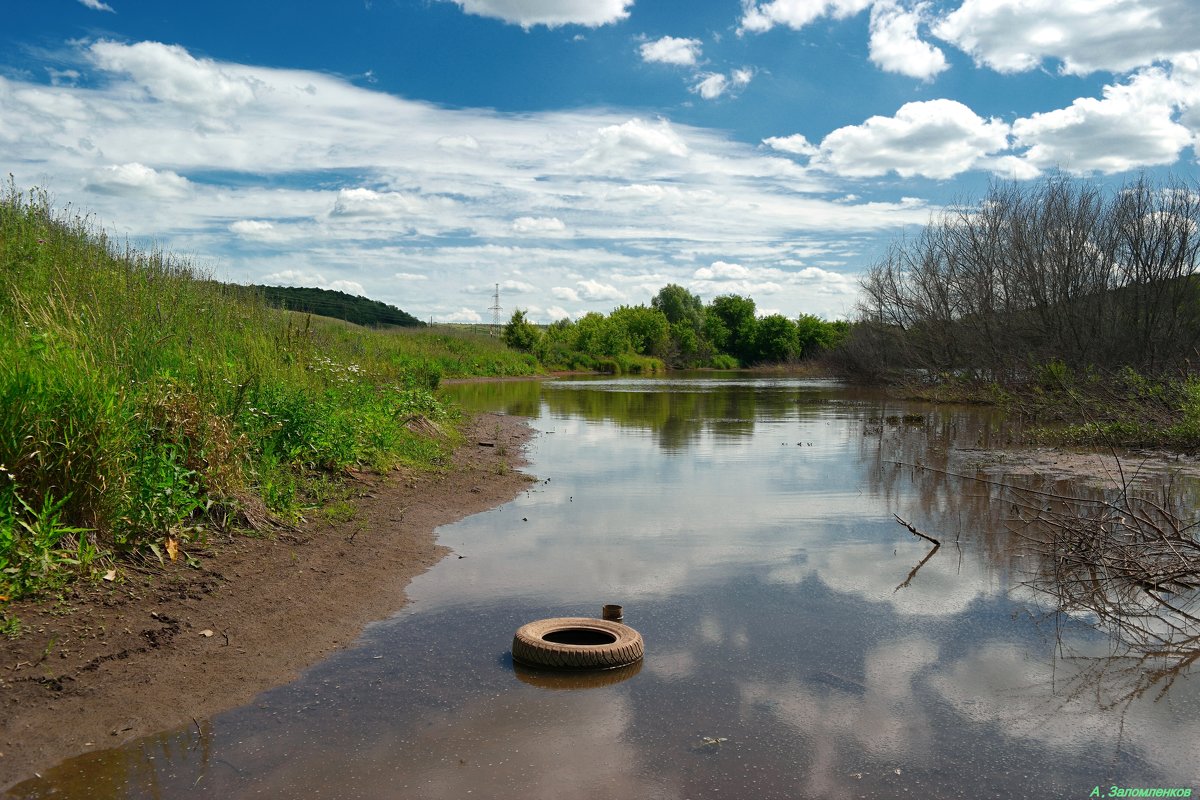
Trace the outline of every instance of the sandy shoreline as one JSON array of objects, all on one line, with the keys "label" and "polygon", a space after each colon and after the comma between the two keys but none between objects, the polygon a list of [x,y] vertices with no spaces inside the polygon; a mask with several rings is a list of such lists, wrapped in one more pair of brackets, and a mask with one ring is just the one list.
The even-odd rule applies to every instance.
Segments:
[{"label": "sandy shoreline", "polygon": [[244,704],[263,690],[284,683],[331,652],[352,644],[366,623],[388,616],[406,604],[405,586],[450,551],[435,542],[435,528],[511,500],[531,482],[519,469],[531,430],[524,418],[482,413],[471,421],[446,476],[410,475],[402,472],[364,480],[350,520],[332,524],[318,516],[300,531],[271,539],[239,538],[218,546],[219,558],[203,558],[200,570],[176,562],[163,571],[144,574],[121,567],[118,583],[76,588],[57,603],[16,603],[10,612],[21,619],[24,634],[16,640],[0,639],[0,791],[74,754],[106,748]]}]

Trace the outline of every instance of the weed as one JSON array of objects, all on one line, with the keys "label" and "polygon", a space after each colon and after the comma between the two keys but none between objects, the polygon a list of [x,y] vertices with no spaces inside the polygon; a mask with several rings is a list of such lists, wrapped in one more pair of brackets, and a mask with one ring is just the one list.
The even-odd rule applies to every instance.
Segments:
[{"label": "weed", "polygon": [[340,524],[348,522],[356,517],[357,511],[352,503],[345,501],[339,501],[328,506],[322,511],[328,523],[333,524]]},{"label": "weed", "polygon": [[0,634],[11,640],[19,639],[23,632],[22,623],[19,617],[4,615],[0,617]]},{"label": "weed", "polygon": [[414,416],[452,425],[458,417],[432,394],[444,376],[532,374],[537,363],[486,336],[371,331],[344,323],[268,308],[260,298],[213,281],[202,270],[169,254],[116,246],[88,217],[52,210],[44,194],[18,192],[11,181],[0,199],[0,408],[0,587],[0,595],[18,597],[52,588],[89,571],[101,559],[151,551],[170,538],[185,547],[214,525],[224,530],[231,508],[244,507],[246,498],[285,518],[297,518],[303,503],[338,501],[333,477],[320,484],[310,476],[332,476],[349,467],[441,469],[454,438],[419,435],[404,424]]}]

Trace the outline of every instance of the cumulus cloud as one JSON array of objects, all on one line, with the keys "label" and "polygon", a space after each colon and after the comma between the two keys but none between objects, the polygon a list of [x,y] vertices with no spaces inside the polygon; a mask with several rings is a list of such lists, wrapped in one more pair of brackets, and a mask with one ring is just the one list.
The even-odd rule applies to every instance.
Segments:
[{"label": "cumulus cloud", "polygon": [[447,150],[459,150],[474,151],[478,150],[480,146],[478,141],[473,137],[469,135],[461,135],[459,136],[449,136],[439,138],[436,143],[440,147]]},{"label": "cumulus cloud", "polygon": [[1021,159],[1038,169],[1059,168],[1078,173],[1112,173],[1175,162],[1183,149],[1193,143],[1196,132],[1176,120],[1176,108],[1200,100],[1200,84],[1177,80],[1163,68],[1152,68],[1141,72],[1125,84],[1105,86],[1102,98],[1079,98],[1068,107],[1016,120],[1011,128],[1018,147],[1028,148]]},{"label": "cumulus cloud", "polygon": [[625,294],[615,287],[590,279],[586,279],[576,282],[580,289],[580,294],[584,299],[596,301],[621,301],[626,299]]},{"label": "cumulus cloud", "polygon": [[141,42],[130,45],[109,41],[100,41],[91,45],[88,54],[95,65],[106,72],[125,74],[157,100],[189,108],[199,112],[216,115],[226,115],[255,100],[255,86],[253,81],[243,76],[234,75],[207,59],[196,59],[182,47],[154,42]]},{"label": "cumulus cloud", "polygon": [[640,50],[643,61],[650,63],[659,63],[684,66],[694,66],[700,57],[702,42],[696,39],[665,36],[660,39],[642,44]]},{"label": "cumulus cloud", "polygon": [[728,77],[722,74],[709,72],[701,73],[696,76],[696,81],[690,89],[694,93],[699,94],[703,99],[710,100],[717,98],[729,91],[742,88],[750,83],[753,77],[753,70],[743,68],[734,70]]},{"label": "cumulus cloud", "polygon": [[93,171],[86,181],[85,188],[111,194],[137,194],[160,198],[179,197],[187,193],[189,182],[181,176],[169,170],[157,170],[136,162],[109,166]]},{"label": "cumulus cloud", "polygon": [[577,166],[605,171],[618,171],[638,162],[682,159],[688,157],[689,151],[686,143],[665,119],[652,124],[637,117],[620,124],[606,126],[597,131],[588,149],[577,162]]},{"label": "cumulus cloud", "polygon": [[359,297],[365,296],[366,292],[362,284],[356,281],[342,280],[336,280],[331,282],[328,286],[324,287],[334,291],[339,291]]},{"label": "cumulus cloud", "polygon": [[328,283],[324,275],[318,272],[294,269],[285,269],[261,276],[261,282],[266,285],[293,286],[328,288]]},{"label": "cumulus cloud", "polygon": [[1200,40],[1200,19],[1193,0],[1041,0],[967,0],[933,27],[933,34],[970,54],[978,64],[1006,73],[1034,70],[1047,60],[1060,60],[1063,73],[1082,75],[1099,70],[1123,72],[1161,60],[1168,60],[1194,49]]},{"label": "cumulus cloud", "polygon": [[[506,292],[534,293],[538,291],[537,287],[527,282],[517,280],[509,279],[499,283],[499,288]],[[488,289],[487,293],[491,294],[492,289]]]},{"label": "cumulus cloud", "polygon": [[948,64],[941,50],[920,39],[918,31],[918,25],[927,6],[923,3],[911,10],[904,9],[894,0],[877,0],[871,8],[869,50],[871,61],[884,71],[906,75],[928,81],[948,68]]},{"label": "cumulus cloud", "polygon": [[528,29],[541,24],[551,29],[568,25],[579,25],[587,27],[597,27],[623,20],[629,16],[629,7],[633,5],[633,0],[451,0],[466,13],[496,19]]},{"label": "cumulus cloud", "polygon": [[439,319],[446,322],[471,323],[479,323],[483,321],[481,314],[474,310],[466,307],[462,307],[455,311],[438,317]]},{"label": "cumulus cloud", "polygon": [[93,10],[110,12],[115,13],[114,9],[100,0],[79,0],[80,3],[86,7]]},{"label": "cumulus cloud", "polygon": [[244,239],[262,241],[278,241],[283,238],[272,222],[260,220],[237,220],[229,226],[230,231]]},{"label": "cumulus cloud", "polygon": [[843,127],[832,132],[822,141],[817,159],[823,168],[842,175],[861,177],[876,176],[894,172],[902,177],[922,176],[939,179],[949,178],[975,167],[987,156],[1008,148],[1008,125],[998,119],[984,120],[962,103],[946,99],[906,103],[891,117],[873,116],[860,125]]},{"label": "cumulus cloud", "polygon": [[377,192],[373,190],[359,187],[339,190],[331,214],[336,217],[392,217],[413,215],[423,213],[426,209],[426,202],[422,199],[402,192]]},{"label": "cumulus cloud", "polygon": [[801,156],[812,156],[817,154],[818,148],[810,143],[803,134],[794,134],[786,137],[770,137],[763,140],[763,144],[775,150]]},{"label": "cumulus cloud", "polygon": [[551,292],[554,297],[560,300],[576,303],[580,302],[579,294],[573,289],[568,287],[557,287],[552,287]]},{"label": "cumulus cloud", "polygon": [[694,277],[701,280],[728,279],[745,279],[751,277],[751,271],[741,265],[716,260],[711,266],[698,269],[694,272]]},{"label": "cumulus cloud", "polygon": [[701,73],[697,78],[696,83],[691,87],[691,91],[698,94],[705,99],[714,99],[723,94],[728,86],[728,80],[724,75],[717,73]]},{"label": "cumulus cloud", "polygon": [[743,14],[738,31],[759,33],[767,31],[776,26],[781,25],[798,30],[824,16],[829,16],[838,19],[846,18],[859,13],[871,5],[872,0],[771,0],[765,3],[759,3],[754,0],[743,0]]},{"label": "cumulus cloud", "polygon": [[[261,283],[264,276],[326,287],[339,280],[357,282],[373,297],[440,320],[458,312],[463,285],[485,286],[517,275],[551,299],[550,287],[570,287],[576,297],[553,298],[573,314],[610,310],[614,302],[645,302],[662,284],[689,281],[694,270],[719,260],[747,266],[802,262],[810,248],[850,262],[868,239],[901,225],[922,224],[929,211],[893,202],[844,201],[832,179],[774,151],[737,141],[724,132],[601,108],[513,114],[484,109],[437,107],[321,73],[208,61],[158,43],[95,46],[79,44],[78,81],[68,86],[0,75],[0,158],[21,185],[44,181],[47,189],[80,202],[120,233],[184,249],[209,263],[236,265],[236,280]],[[772,303],[789,311],[836,314],[845,306],[824,307],[816,292],[781,279],[765,280],[785,288]],[[186,102],[187,81],[209,76],[228,82],[204,102]],[[138,59],[163,58],[161,76]],[[486,299],[474,311],[490,320]],[[214,102],[224,116],[212,125]]]},{"label": "cumulus cloud", "polygon": [[566,232],[566,226],[561,220],[555,217],[544,217],[540,218],[530,217],[518,217],[512,224],[513,231],[519,234],[539,235],[560,234]]}]

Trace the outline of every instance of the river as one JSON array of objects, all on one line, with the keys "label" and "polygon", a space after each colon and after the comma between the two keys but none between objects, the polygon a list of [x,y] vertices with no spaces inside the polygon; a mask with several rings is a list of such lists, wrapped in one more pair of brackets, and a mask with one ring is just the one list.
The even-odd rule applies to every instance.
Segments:
[{"label": "river", "polygon": [[[1114,787],[1200,788],[1200,682],[1187,669],[1200,647],[1147,660],[1081,609],[1060,607],[1038,578],[1043,559],[1021,535],[1018,509],[1000,486],[971,479],[1014,434],[994,410],[891,401],[827,381],[739,375],[458,385],[451,390],[467,407],[528,415],[537,431],[528,453],[535,482],[516,500],[438,531],[455,553],[411,585],[402,613],[368,627],[355,645],[247,706],[119,748],[78,757],[11,791],[11,797],[222,798],[1086,798]],[[627,623],[643,634],[647,654],[640,666],[577,677],[515,669],[508,651],[513,631],[523,623],[544,617],[598,616],[603,603],[621,603]],[[986,478],[1058,493],[1094,491],[1062,481],[986,473]],[[1194,509],[1195,484],[1178,478],[1171,490]],[[901,521],[941,542],[936,550]]]}]

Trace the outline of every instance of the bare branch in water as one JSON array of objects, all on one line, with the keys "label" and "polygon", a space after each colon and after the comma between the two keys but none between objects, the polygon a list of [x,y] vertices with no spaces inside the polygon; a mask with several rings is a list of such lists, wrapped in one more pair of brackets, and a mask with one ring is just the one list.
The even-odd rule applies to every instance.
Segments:
[{"label": "bare branch in water", "polygon": [[935,547],[940,547],[940,541],[916,529],[913,525],[902,518],[897,514],[893,514],[898,523],[907,528],[912,533],[917,536],[933,543]]}]

